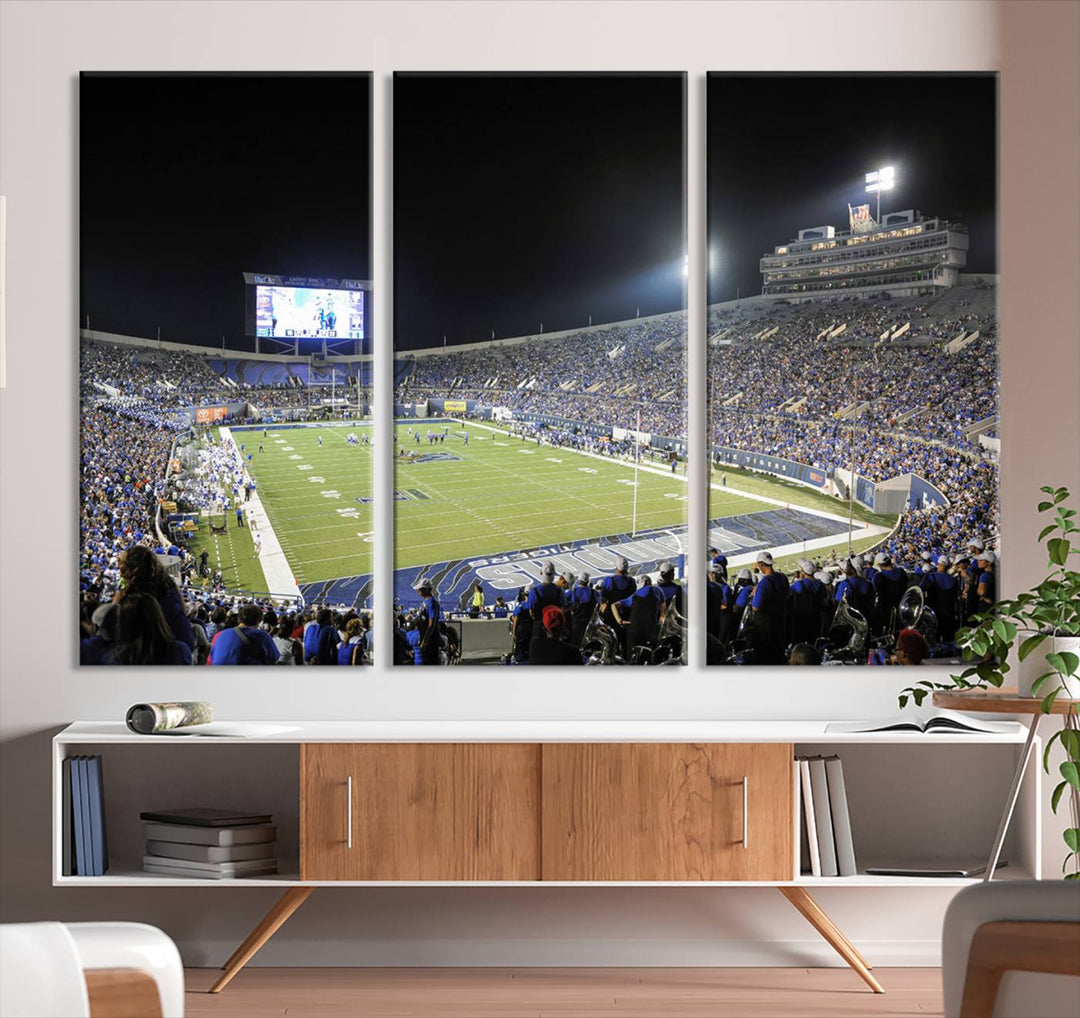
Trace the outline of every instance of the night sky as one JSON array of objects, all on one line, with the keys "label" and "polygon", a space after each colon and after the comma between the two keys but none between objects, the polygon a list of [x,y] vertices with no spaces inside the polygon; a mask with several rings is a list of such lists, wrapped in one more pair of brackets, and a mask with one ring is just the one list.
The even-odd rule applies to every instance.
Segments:
[{"label": "night sky", "polygon": [[876,215],[876,196],[864,192],[864,173],[889,165],[895,166],[897,187],[882,194],[882,214],[913,208],[967,225],[970,243],[966,272],[997,273],[996,195],[997,191],[996,78],[988,75],[787,76],[711,75],[707,84],[709,277],[710,302],[760,294],[762,282],[758,259],[796,236],[799,229],[827,225],[848,231],[847,204],[871,203],[871,215]]},{"label": "night sky", "polygon": [[88,313],[93,329],[155,338],[159,325],[162,339],[220,347],[223,333],[229,347],[254,348],[245,338],[243,271],[341,278],[370,279],[370,76],[241,75],[203,76],[82,76],[80,94],[81,182],[81,327]]},{"label": "night sky", "polygon": [[536,333],[542,320],[546,332],[604,322],[684,308],[684,75],[396,75],[394,79],[394,331],[397,350],[469,342]]}]

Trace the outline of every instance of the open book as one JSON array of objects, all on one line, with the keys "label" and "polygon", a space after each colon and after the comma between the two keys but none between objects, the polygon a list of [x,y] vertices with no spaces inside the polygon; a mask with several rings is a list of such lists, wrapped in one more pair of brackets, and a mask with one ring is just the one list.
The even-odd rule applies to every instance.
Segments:
[{"label": "open book", "polygon": [[946,734],[967,732],[989,734],[1014,734],[1018,728],[1017,722],[1004,722],[986,721],[958,712],[946,710],[931,712],[915,713],[877,721],[836,722],[826,725],[826,734],[834,734],[886,732],[914,732],[930,734]]}]

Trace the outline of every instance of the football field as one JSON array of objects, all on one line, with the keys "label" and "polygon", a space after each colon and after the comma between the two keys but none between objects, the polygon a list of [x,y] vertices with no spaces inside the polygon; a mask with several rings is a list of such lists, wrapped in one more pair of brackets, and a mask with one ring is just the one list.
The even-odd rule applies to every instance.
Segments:
[{"label": "football field", "polygon": [[[397,440],[394,458],[394,592],[404,604],[416,599],[412,588],[421,574],[431,575],[447,608],[464,603],[473,581],[481,579],[488,597],[509,596],[536,579],[540,559],[554,559],[559,570],[601,576],[612,572],[616,556],[626,555],[634,571],[656,569],[664,560],[677,560],[686,550],[687,485],[682,462],[675,475],[663,464],[644,460],[636,474],[631,462],[544,444],[475,422],[466,429],[458,420],[420,420],[395,425]],[[367,422],[291,426],[232,428],[230,433],[257,485],[257,497],[304,600],[371,606],[373,542],[373,446],[349,444],[347,434],[371,434]],[[744,558],[763,547],[794,558],[808,551],[847,546],[847,520],[834,500],[773,478],[728,469],[730,487],[722,487],[714,474],[709,493],[709,544]],[[284,593],[266,579],[262,568],[269,560],[255,557],[250,528],[238,527],[230,511],[224,535],[199,534],[196,548],[206,546],[229,587]],[[878,542],[890,522],[856,510],[856,551]],[[443,434],[445,441],[429,443],[427,432]]]},{"label": "football field", "polygon": [[[242,457],[257,486],[257,495],[300,589],[337,579],[369,576],[372,570],[373,514],[372,445],[351,445],[345,438],[351,432],[359,437],[372,432],[369,423],[354,421],[313,425],[270,426],[264,438],[262,427],[233,427],[229,433],[238,446],[243,445]],[[227,516],[228,530],[217,549],[227,584],[254,590],[268,589],[260,562],[254,557],[250,529],[237,527],[231,513]]]},{"label": "football field", "polygon": [[[473,424],[468,429],[469,443],[460,422],[418,420],[412,427],[419,431],[420,443],[408,434],[409,424],[396,425],[397,451],[413,452],[413,459],[395,455],[395,568],[420,567],[443,561],[504,555],[546,546],[664,528],[685,528],[687,488],[680,463],[678,476],[655,464],[639,470],[635,483],[634,464],[549,445]],[[428,444],[427,431],[442,433],[444,427],[450,429],[444,443]]]}]

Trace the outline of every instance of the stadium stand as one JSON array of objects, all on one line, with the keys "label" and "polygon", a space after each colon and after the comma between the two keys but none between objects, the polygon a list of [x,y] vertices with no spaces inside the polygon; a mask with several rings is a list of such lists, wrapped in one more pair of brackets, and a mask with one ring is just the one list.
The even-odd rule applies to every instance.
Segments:
[{"label": "stadium stand", "polygon": [[[976,540],[987,550],[995,544],[999,525],[997,457],[978,438],[999,436],[996,288],[976,280],[930,297],[842,297],[796,306],[774,299],[752,298],[708,308],[710,437],[717,466],[726,463],[724,450],[753,452],[811,466],[832,478],[855,462],[859,476],[876,483],[911,474],[929,481],[947,501],[908,509],[869,557],[884,554],[904,578],[904,589],[920,589],[925,574],[944,556],[964,607],[944,608],[933,584],[921,617],[930,619],[935,598],[942,616],[963,618],[980,604],[978,591],[987,573],[972,560],[956,563]],[[558,335],[480,344],[466,350],[434,351],[395,362],[395,404],[450,397],[511,411],[520,429],[536,418],[566,421],[544,429],[547,442],[619,455],[620,445],[595,439],[617,427],[685,440],[685,312]],[[845,565],[833,555],[808,563],[825,584],[825,622],[832,618]],[[896,639],[897,603],[884,612],[870,599],[865,661],[874,640]],[[729,631],[719,659],[753,660],[752,640],[736,648]],[[877,569],[860,561],[854,572],[872,584]],[[748,578],[753,589],[763,574],[752,569]],[[947,652],[947,641],[940,641],[933,653]]]},{"label": "stadium stand", "polygon": [[[982,604],[996,564],[970,556],[995,547],[999,522],[996,440],[1000,433],[995,288],[977,283],[954,287],[936,298],[836,299],[798,307],[760,297],[711,307],[708,312],[710,437],[717,465],[726,463],[724,449],[794,460],[836,477],[855,460],[859,475],[875,483],[910,474],[925,478],[948,501],[909,508],[872,554],[888,556],[888,563],[848,562],[830,555],[804,563],[795,579],[821,583],[816,624],[794,623],[803,589],[792,584],[783,598],[782,640],[811,631],[822,641],[838,613],[845,622],[866,623],[863,643],[832,649],[834,660],[863,660],[897,639],[901,605],[891,588],[882,595],[878,574],[898,570],[900,591],[922,591],[926,603],[906,613],[927,627],[934,618],[932,654],[947,653],[953,628]],[[334,388],[370,402],[370,366],[365,362],[337,368],[301,361],[205,356],[159,344],[124,345],[85,339],[82,346],[81,563],[84,632],[93,628],[94,610],[115,596],[121,585],[121,555],[134,544],[173,556],[181,581],[199,567],[183,547],[163,543],[154,523],[160,501],[180,495],[202,508],[219,496],[210,480],[201,488],[168,476],[174,437],[190,427],[190,409],[237,401],[241,414],[310,413]],[[546,442],[610,455],[630,454],[628,444],[596,441],[616,428],[636,429],[686,444],[686,314],[677,312],[570,332],[402,357],[394,363],[395,404],[449,397],[511,412],[519,429],[544,416]],[[727,608],[710,608],[710,659],[753,661],[755,648],[736,609],[741,585],[759,586],[764,570],[740,580],[718,568],[707,596]],[[207,593],[184,587],[195,615],[232,614],[253,603],[279,623],[273,600],[220,590]],[[409,659],[408,635],[417,620],[402,613],[394,658]],[[442,660],[457,660],[450,631],[445,634]],[[875,593],[856,605],[857,579]],[[339,613],[322,627],[352,619]],[[954,582],[927,579],[942,571]]]},{"label": "stadium stand", "polygon": [[[237,381],[237,365],[148,342],[144,346],[84,339],[81,345],[80,382],[82,432],[80,454],[80,660],[87,664],[213,664],[214,637],[241,624],[266,631],[267,638],[221,664],[367,664],[371,659],[370,617],[352,610],[333,611],[258,593],[224,590],[219,578],[207,588],[193,582],[206,568],[177,536],[166,536],[157,525],[160,505],[172,502],[197,510],[215,507],[238,480],[235,459],[212,449],[194,471],[177,473],[177,438],[191,432],[192,416],[184,410],[225,403],[238,405],[240,418],[262,405],[277,408],[285,396],[306,413],[313,399],[323,397],[324,386],[297,387],[295,382],[251,385]],[[158,565],[150,582],[157,608],[143,600],[137,614],[133,594],[138,586],[130,572],[133,549],[150,551]],[[281,362],[248,360],[243,363],[260,382],[281,377]],[[182,600],[183,621],[171,614],[175,590]]]}]

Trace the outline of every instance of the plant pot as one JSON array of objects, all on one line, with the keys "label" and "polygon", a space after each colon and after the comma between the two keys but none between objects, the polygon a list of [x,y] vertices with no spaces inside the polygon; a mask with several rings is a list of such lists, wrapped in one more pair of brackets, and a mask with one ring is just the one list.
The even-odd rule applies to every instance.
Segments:
[{"label": "plant pot", "polygon": [[[1052,637],[1041,645],[1024,661],[1017,665],[1017,684],[1020,697],[1047,696],[1056,686],[1053,679],[1047,680],[1036,695],[1031,693],[1031,686],[1038,677],[1052,670],[1046,659],[1046,655],[1052,653],[1070,652],[1080,656],[1080,637]],[[1080,700],[1080,672],[1061,680],[1067,695],[1074,700]]]}]

